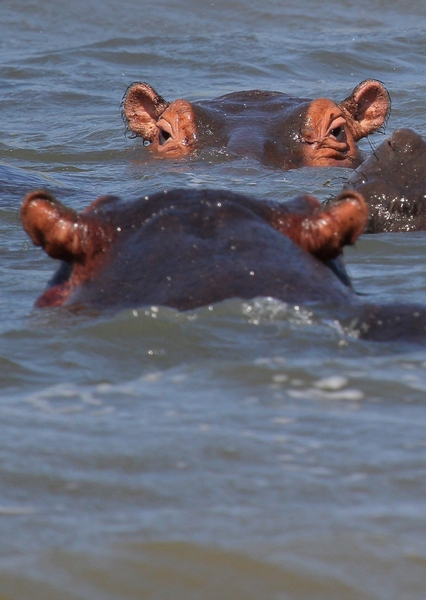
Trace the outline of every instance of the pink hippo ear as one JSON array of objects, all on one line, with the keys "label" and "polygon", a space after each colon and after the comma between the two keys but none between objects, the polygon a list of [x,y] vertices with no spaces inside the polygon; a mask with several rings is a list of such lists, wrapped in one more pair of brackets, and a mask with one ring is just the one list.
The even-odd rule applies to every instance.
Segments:
[{"label": "pink hippo ear", "polygon": [[372,79],[367,79],[359,84],[353,91],[351,95],[341,102],[339,106],[343,112],[349,126],[356,141],[376,131],[385,124],[390,112],[391,104],[389,95],[383,84],[379,81]]},{"label": "pink hippo ear", "polygon": [[368,210],[363,197],[358,193],[349,190],[341,193],[331,204],[321,205],[313,197],[301,198],[306,204],[306,214],[289,213],[278,219],[278,223],[273,225],[306,251],[322,260],[336,258],[342,251],[344,246],[353,244],[364,231],[368,215]]},{"label": "pink hippo ear", "polygon": [[147,83],[133,83],[128,88],[125,93],[122,103],[122,114],[127,126],[129,130],[147,140],[152,142],[157,132],[156,122],[169,105],[170,103],[165,100]]},{"label": "pink hippo ear", "polygon": [[72,209],[65,206],[48,193],[42,190],[29,193],[25,198],[21,208],[21,219],[24,228],[36,246],[41,246],[50,257],[72,263],[86,264],[104,251],[113,237],[113,233],[107,225],[97,221],[89,215],[79,214]]},{"label": "pink hippo ear", "polygon": [[65,260],[69,262],[80,259],[84,253],[81,242],[80,227],[80,216],[73,210],[66,207],[45,191],[39,190],[27,195],[21,207],[21,218],[23,226],[35,245],[40,246],[53,258]]}]

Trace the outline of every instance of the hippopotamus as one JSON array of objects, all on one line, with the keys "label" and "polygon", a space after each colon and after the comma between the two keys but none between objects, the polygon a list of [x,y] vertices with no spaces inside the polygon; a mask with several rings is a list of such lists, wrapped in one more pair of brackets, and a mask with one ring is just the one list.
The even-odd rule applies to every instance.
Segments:
[{"label": "hippopotamus", "polygon": [[261,295],[274,297],[290,303],[330,302],[349,303],[353,294],[345,270],[338,258],[345,244],[352,244],[363,230],[367,215],[366,206],[361,196],[353,192],[344,192],[333,206],[324,207],[311,195],[300,196],[287,203],[262,202],[249,196],[218,190],[177,190],[158,193],[127,203],[114,196],[105,196],[96,200],[80,214],[62,204],[45,191],[35,191],[26,196],[21,209],[23,226],[35,244],[41,246],[50,257],[62,260],[62,264],[46,290],[37,301],[36,306],[81,305],[102,308],[120,308],[144,305],[164,305],[181,310],[192,309],[234,297],[246,299]]},{"label": "hippopotamus", "polygon": [[357,190],[364,196],[369,208],[369,216],[366,227],[365,233],[394,232],[426,230],[426,142],[416,133],[410,129],[398,129],[374,151],[374,152],[354,173],[349,179],[344,188],[353,188]]},{"label": "hippopotamus", "polygon": [[147,83],[136,82],[129,86],[122,101],[122,113],[127,129],[135,136],[141,136],[157,157],[181,158],[203,148],[225,148],[228,153],[235,156],[253,158],[266,166],[288,170],[306,166],[321,167],[342,167],[355,168],[363,161],[363,155],[355,143],[384,126],[390,111],[390,100],[388,92],[382,83],[372,78],[359,83],[346,99],[339,103],[327,98],[308,99],[295,97],[282,92],[254,90],[230,93],[211,100],[195,102],[179,99],[169,103]]},{"label": "hippopotamus", "polygon": [[21,209],[22,224],[36,246],[41,246],[49,256],[63,262],[36,303],[37,307],[86,307],[101,310],[157,305],[167,306],[180,310],[190,310],[231,298],[251,299],[257,296],[270,296],[290,304],[331,307],[340,314],[346,313],[352,331],[366,339],[386,341],[392,340],[424,341],[426,334],[426,308],[421,305],[407,304],[376,305],[366,302],[355,293],[340,257],[344,245],[353,244],[364,229],[368,214],[365,202],[360,194],[347,189],[331,205],[322,205],[314,196],[302,195],[285,203],[261,201],[253,197],[221,190],[176,189],[157,193],[126,203],[114,196],[105,196],[96,200],[80,214],[56,200],[51,194],[42,190],[28,193]]}]

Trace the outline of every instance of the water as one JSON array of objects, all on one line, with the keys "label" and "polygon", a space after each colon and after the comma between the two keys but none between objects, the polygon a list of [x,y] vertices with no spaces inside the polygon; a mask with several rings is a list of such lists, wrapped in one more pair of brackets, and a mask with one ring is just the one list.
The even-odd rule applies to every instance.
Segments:
[{"label": "water", "polygon": [[[365,77],[382,79],[391,93],[393,108],[386,131],[409,126],[425,136],[426,81],[424,77],[426,5],[419,0],[388,0],[262,1],[158,0],[152,3],[133,0],[37,1],[2,0],[0,27],[0,251],[1,255],[0,336],[0,600],[70,599],[247,600],[420,600],[426,598],[426,435],[426,352],[422,346],[370,343],[348,336],[330,314],[283,305],[271,299],[236,300],[184,314],[166,308],[148,307],[113,315],[80,314],[61,309],[38,311],[31,306],[55,268],[53,262],[30,244],[19,223],[19,206],[26,191],[44,186],[77,210],[105,192],[130,198],[171,187],[221,187],[283,201],[304,190],[324,199],[338,190],[348,171],[333,169],[277,172],[246,160],[230,160],[225,154],[205,152],[197,158],[168,162],[152,159],[139,140],[125,139],[119,104],[128,83],[147,80],[166,98],[206,99],[236,90],[257,88],[283,91],[304,97],[327,96],[340,101]],[[426,237],[418,233],[365,236],[345,255],[356,289],[378,300],[425,300],[424,263]],[[384,139],[378,134],[362,144],[366,151]]]}]

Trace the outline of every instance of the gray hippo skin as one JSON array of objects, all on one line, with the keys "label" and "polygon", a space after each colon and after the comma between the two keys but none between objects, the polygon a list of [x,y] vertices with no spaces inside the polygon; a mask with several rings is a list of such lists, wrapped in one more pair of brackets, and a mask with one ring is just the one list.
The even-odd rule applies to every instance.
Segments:
[{"label": "gray hippo skin", "polygon": [[236,92],[210,100],[192,103],[181,99],[169,103],[147,83],[133,83],[127,90],[122,101],[122,113],[127,129],[136,136],[140,136],[150,144],[150,149],[156,156],[174,158],[186,156],[202,148],[224,148],[234,156],[255,158],[264,165],[284,169],[291,169],[306,166],[331,166],[355,168],[362,162],[362,156],[355,142],[377,130],[386,122],[390,109],[389,95],[381,82],[370,78],[360,83],[344,101],[337,103],[327,98],[319,98],[312,100],[294,97],[285,93],[257,90]]},{"label": "gray hippo skin", "polygon": [[348,189],[355,189],[362,194],[369,208],[369,216],[366,227],[365,233],[396,232],[426,230],[426,142],[416,133],[409,129],[401,129],[395,131],[390,138],[384,141],[374,152],[356,171],[344,187]]},{"label": "gray hippo skin", "polygon": [[126,203],[112,196],[101,197],[80,214],[62,204],[45,191],[36,191],[27,195],[20,210],[23,226],[35,244],[42,247],[51,257],[62,261],[58,271],[36,303],[38,307],[60,306],[116,309],[146,305],[161,305],[183,310],[193,309],[234,297],[248,299],[258,296],[270,296],[291,304],[323,306],[332,311],[333,317],[349,321],[352,329],[363,338],[382,341],[397,340],[423,342],[426,336],[426,308],[418,305],[377,305],[362,301],[353,290],[339,256],[345,244],[353,244],[365,227],[368,211],[362,196],[352,191],[343,192],[333,204],[322,206],[313,196],[300,196],[285,204],[260,201],[248,196],[220,190],[171,190]]},{"label": "gray hippo skin", "polygon": [[36,245],[41,245],[50,256],[65,261],[50,286],[37,302],[38,306],[82,304],[99,307],[128,307],[146,304],[166,305],[181,310],[191,309],[233,297],[252,298],[259,295],[275,297],[287,302],[336,301],[346,303],[351,296],[343,269],[336,260],[344,244],[354,242],[365,226],[366,208],[361,197],[353,192],[346,193],[331,207],[323,208],[313,196],[302,196],[286,204],[261,202],[251,197],[218,190],[171,190],[126,203],[115,197],[103,197],[93,202],[81,215],[64,206],[44,191],[33,192],[25,198],[21,211],[23,225]]},{"label": "gray hippo skin", "polygon": [[61,306],[115,309],[145,305],[164,305],[180,310],[187,310],[233,298],[249,299],[259,296],[270,296],[291,304],[323,306],[333,311],[333,318],[343,316],[363,338],[378,340],[424,340],[426,333],[426,311],[424,307],[412,305],[374,305],[362,302],[352,288],[339,256],[345,244],[353,244],[365,227],[368,212],[362,196],[352,191],[345,192],[332,204],[323,207],[313,196],[300,196],[287,203],[262,202],[251,197],[219,190],[170,190],[127,203],[114,196],[101,197],[80,214],[62,204],[45,191],[32,192],[25,199],[21,209],[23,226],[35,244],[41,246],[51,257],[63,261],[46,290],[35,303],[39,307]]}]

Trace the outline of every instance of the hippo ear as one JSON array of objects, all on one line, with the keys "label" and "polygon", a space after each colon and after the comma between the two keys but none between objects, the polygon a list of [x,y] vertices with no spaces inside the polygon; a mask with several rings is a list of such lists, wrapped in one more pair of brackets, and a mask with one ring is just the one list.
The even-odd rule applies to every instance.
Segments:
[{"label": "hippo ear", "polygon": [[83,261],[85,256],[83,233],[84,225],[79,215],[73,210],[66,207],[45,191],[35,191],[27,195],[21,208],[21,217],[24,228],[31,238],[34,244],[43,248],[50,257],[70,262]]},{"label": "hippo ear", "polygon": [[147,140],[152,141],[157,133],[156,121],[170,104],[163,98],[147,83],[133,83],[128,87],[123,98],[122,105],[122,116],[129,130]]},{"label": "hippo ear", "polygon": [[363,197],[354,191],[344,191],[334,201],[326,205],[322,205],[305,215],[296,215],[292,218],[283,219],[281,231],[305,250],[322,260],[336,258],[342,251],[344,245],[353,244],[364,230],[368,215],[367,207]]},{"label": "hippo ear", "polygon": [[389,93],[381,82],[373,79],[369,79],[362,82],[353,90],[352,94],[339,105],[345,116],[356,141],[376,131],[385,124],[389,114],[391,105]]}]

